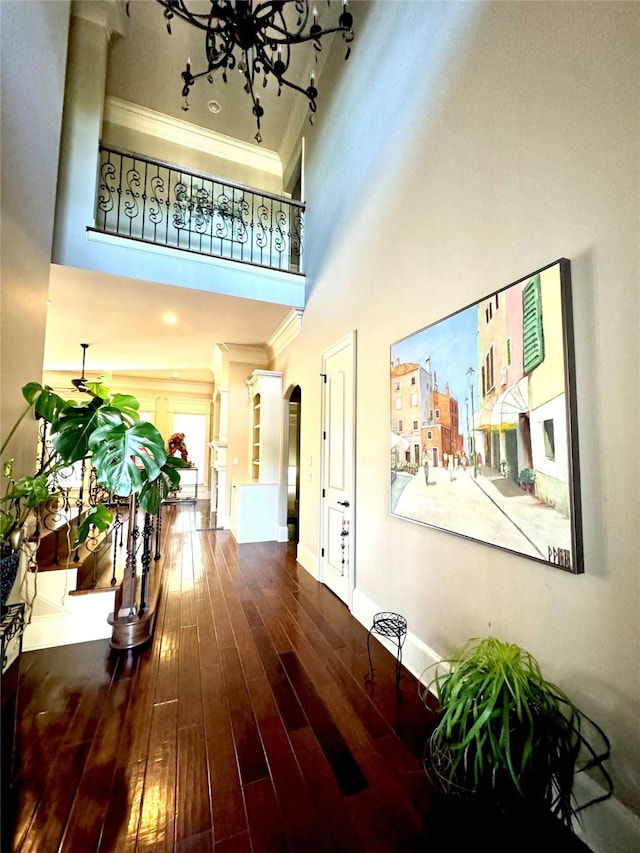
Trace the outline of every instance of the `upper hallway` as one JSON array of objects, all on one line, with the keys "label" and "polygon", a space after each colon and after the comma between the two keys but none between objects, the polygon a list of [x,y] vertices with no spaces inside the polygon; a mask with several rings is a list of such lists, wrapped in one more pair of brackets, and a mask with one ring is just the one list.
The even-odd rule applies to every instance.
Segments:
[{"label": "upper hallway", "polygon": [[[307,106],[304,99],[284,107],[271,94],[267,109],[271,119],[263,147],[209,128],[236,127],[237,120],[211,114],[216,109],[251,116],[250,101],[241,112],[234,101],[246,97],[233,78],[227,86],[209,87],[201,80],[202,91],[191,94],[190,122],[179,95],[179,72],[186,50],[202,55],[201,34],[187,26],[174,25],[171,38],[167,36],[161,9],[155,2],[133,3],[128,14],[119,0],[72,2],[52,260],[56,265],[303,308],[305,303],[303,234],[304,212],[304,126]],[[191,46],[186,39],[200,39]]]}]

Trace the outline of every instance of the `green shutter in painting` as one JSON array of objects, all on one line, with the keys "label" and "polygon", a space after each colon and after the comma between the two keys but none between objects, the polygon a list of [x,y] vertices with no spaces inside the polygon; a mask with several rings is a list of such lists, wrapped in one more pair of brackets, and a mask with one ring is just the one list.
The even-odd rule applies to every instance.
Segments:
[{"label": "green shutter in painting", "polygon": [[526,375],[544,360],[544,342],[542,320],[542,311],[540,278],[538,274],[527,282],[523,292],[523,368]]}]

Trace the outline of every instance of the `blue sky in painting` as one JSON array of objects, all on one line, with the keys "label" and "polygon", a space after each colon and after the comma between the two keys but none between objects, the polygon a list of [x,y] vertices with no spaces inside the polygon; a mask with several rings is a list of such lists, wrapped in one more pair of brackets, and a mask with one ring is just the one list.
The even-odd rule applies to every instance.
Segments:
[{"label": "blue sky in painting", "polygon": [[461,415],[465,412],[465,398],[470,398],[470,386],[471,379],[467,374],[469,367],[473,367],[474,409],[478,410],[478,392],[479,372],[477,348],[478,306],[474,305],[457,313],[392,345],[391,350],[391,361],[398,359],[402,362],[414,362],[424,366],[426,357],[431,356],[431,370],[436,374],[439,392],[443,393],[448,383],[451,394],[458,402]]}]

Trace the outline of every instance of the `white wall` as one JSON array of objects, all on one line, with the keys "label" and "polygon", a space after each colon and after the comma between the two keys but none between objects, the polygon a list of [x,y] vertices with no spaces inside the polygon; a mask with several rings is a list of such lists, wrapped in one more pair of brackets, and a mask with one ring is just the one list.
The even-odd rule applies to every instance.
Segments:
[{"label": "white wall", "polygon": [[[317,553],[319,462],[320,367],[322,351],[353,328],[358,333],[356,536],[356,593],[379,607],[404,613],[416,638],[443,656],[467,637],[489,634],[525,645],[540,661],[544,672],[605,728],[612,741],[612,768],[618,801],[640,813],[640,666],[638,430],[639,392],[639,279],[640,3],[377,3],[356,42],[336,106],[349,122],[330,112],[309,141],[307,225],[309,296],[301,335],[271,367],[285,372],[284,385],[302,385],[302,414],[300,540],[302,552]],[[562,256],[569,258],[572,266],[579,436],[582,479],[585,573],[579,576],[389,516],[389,344]]]},{"label": "white wall", "polygon": [[[3,1],[0,5],[1,62],[1,220],[1,321],[0,388],[2,397],[0,430],[3,441],[25,404],[19,389],[27,382],[40,379],[42,369],[53,221],[65,73],[69,3]],[[20,475],[33,471],[35,439],[34,423],[31,430],[23,430],[7,451],[16,458],[15,474]]]}]

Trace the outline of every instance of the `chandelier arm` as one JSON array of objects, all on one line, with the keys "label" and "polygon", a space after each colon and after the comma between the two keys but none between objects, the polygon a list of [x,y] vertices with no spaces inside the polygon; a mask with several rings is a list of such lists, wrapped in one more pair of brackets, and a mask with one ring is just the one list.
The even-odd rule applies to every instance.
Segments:
[{"label": "chandelier arm", "polygon": [[185,4],[185,0],[156,0],[165,10],[165,17],[168,20],[175,15],[190,24],[200,29],[207,30],[209,25],[208,22],[212,15],[212,11],[205,13],[196,13],[189,11]]},{"label": "chandelier arm", "polygon": [[309,100],[310,104],[313,104],[312,109],[315,113],[315,101],[317,94],[313,97],[309,94],[308,90],[298,85],[287,80],[283,77],[279,77],[281,78],[277,78],[279,83],[292,89],[302,94]]},{"label": "chandelier arm", "polygon": [[[256,141],[262,142],[260,127],[264,109],[256,92],[256,81],[263,74],[263,86],[267,85],[268,74],[273,74],[280,91],[283,85],[305,96],[314,114],[318,92],[315,86],[315,73],[311,73],[310,85],[304,87],[288,80],[285,76],[289,71],[292,45],[313,42],[316,51],[321,51],[321,39],[329,34],[342,33],[345,42],[350,43],[354,38],[351,15],[347,10],[345,1],[337,26],[323,28],[318,22],[317,14],[314,8],[312,25],[305,31],[310,22],[310,9],[308,0],[293,0],[298,23],[290,30],[283,10],[291,0],[258,0],[254,7],[254,0],[211,0],[208,13],[191,12],[187,7],[187,0],[155,0],[163,7],[169,33],[171,20],[176,17],[205,32],[205,50],[207,69],[192,75],[189,59],[182,75],[185,104],[183,109],[189,110],[187,98],[196,79],[206,77],[212,82],[212,73],[222,69],[223,81],[227,82],[227,72],[238,66],[245,76],[245,89],[252,99],[254,116],[257,123]],[[244,61],[238,64],[235,52],[239,46]],[[344,59],[350,55],[350,46]]]},{"label": "chandelier arm", "polygon": [[[207,58],[208,66],[207,70],[203,74],[210,73],[221,68],[232,70],[236,64],[233,52],[235,45],[233,41],[225,31],[210,29],[207,30],[205,42],[205,53]],[[219,41],[216,41],[216,36]]]},{"label": "chandelier arm", "polygon": [[315,41],[319,43],[322,36],[337,32],[341,32],[346,35],[349,34],[353,35],[352,28],[339,25],[334,27],[323,28],[320,34],[302,34],[298,33],[294,34],[289,32],[285,29],[283,29],[272,23],[270,27],[274,30],[282,35],[282,39],[268,37],[268,43],[283,44],[299,44],[311,41]]},{"label": "chandelier arm", "polygon": [[[281,4],[272,0],[268,0],[257,5],[253,12],[254,17],[261,25],[264,21],[270,28],[282,33],[285,37],[285,41],[290,41],[294,39],[302,33],[307,25],[309,18],[309,7],[308,3],[304,3],[304,16],[301,15],[301,22],[296,30],[289,30],[287,26],[281,6]],[[282,22],[282,26],[278,27],[270,18],[276,19],[276,14]],[[265,32],[265,38],[267,38],[266,28],[263,24],[262,28]]]}]

